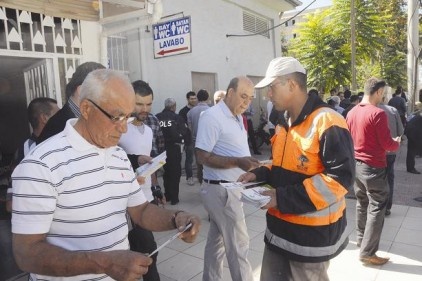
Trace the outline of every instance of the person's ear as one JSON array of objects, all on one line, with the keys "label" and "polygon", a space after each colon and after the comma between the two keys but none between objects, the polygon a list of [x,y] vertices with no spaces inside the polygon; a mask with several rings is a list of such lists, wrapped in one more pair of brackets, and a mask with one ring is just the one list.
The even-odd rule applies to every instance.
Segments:
[{"label": "person's ear", "polygon": [[293,79],[289,79],[288,78],[287,83],[289,87],[289,90],[292,91],[298,86],[296,82],[296,81],[293,80]]},{"label": "person's ear", "polygon": [[42,113],[39,118],[40,119],[40,123],[44,125],[46,124],[49,118],[49,116],[47,114],[43,113]]},{"label": "person's ear", "polygon": [[81,115],[84,119],[88,119],[88,116],[90,112],[92,109],[92,107],[90,103],[87,99],[85,99],[81,101],[79,107],[81,114]]}]

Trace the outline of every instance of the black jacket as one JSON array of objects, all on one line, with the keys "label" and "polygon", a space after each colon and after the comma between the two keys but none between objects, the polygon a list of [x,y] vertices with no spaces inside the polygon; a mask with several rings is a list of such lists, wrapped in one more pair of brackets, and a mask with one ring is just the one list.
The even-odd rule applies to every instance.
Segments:
[{"label": "black jacket", "polygon": [[166,146],[183,143],[186,145],[191,145],[191,140],[190,136],[189,131],[184,120],[181,116],[174,112],[165,108],[164,110],[155,116],[159,119],[160,127],[163,132],[164,137]]}]

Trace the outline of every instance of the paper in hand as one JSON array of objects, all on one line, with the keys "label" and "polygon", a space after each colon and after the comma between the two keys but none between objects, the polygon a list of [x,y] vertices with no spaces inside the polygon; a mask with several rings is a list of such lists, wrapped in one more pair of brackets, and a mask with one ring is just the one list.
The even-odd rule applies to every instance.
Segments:
[{"label": "paper in hand", "polygon": [[156,171],[166,163],[166,151],[164,151],[164,152],[152,159],[150,163],[147,163],[137,168],[136,171],[137,176],[147,177],[154,173]]},{"label": "paper in hand", "polygon": [[174,240],[180,235],[186,231],[190,230],[191,226],[192,228],[192,223],[188,223],[183,230],[175,234],[164,243],[151,253],[147,256],[150,257],[159,251],[164,247],[170,243],[170,242]]}]

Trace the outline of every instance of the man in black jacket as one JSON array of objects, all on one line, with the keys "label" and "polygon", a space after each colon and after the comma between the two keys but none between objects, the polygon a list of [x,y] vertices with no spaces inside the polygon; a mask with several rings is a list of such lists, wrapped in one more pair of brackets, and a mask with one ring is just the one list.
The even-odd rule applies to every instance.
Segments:
[{"label": "man in black jacket", "polygon": [[407,172],[415,174],[422,174],[415,169],[415,156],[422,154],[422,117],[420,113],[409,120],[407,124],[405,129],[405,133],[408,139],[406,163]]},{"label": "man in black jacket", "polygon": [[163,177],[166,200],[171,202],[172,205],[176,205],[179,201],[179,185],[181,174],[181,152],[183,148],[183,144],[190,145],[191,138],[189,136],[189,131],[183,118],[176,113],[176,101],[172,98],[167,98],[165,101],[165,106],[164,110],[156,115],[160,122],[160,126],[163,132],[167,157],[166,163],[164,166],[164,173]]},{"label": "man in black jacket", "polygon": [[98,69],[105,69],[104,65],[94,62],[85,62],[77,67],[72,77],[72,78],[66,86],[66,96],[68,99],[65,105],[54,115],[50,118],[39,136],[36,142],[38,144],[42,142],[48,138],[62,131],[66,124],[67,120],[74,118],[78,118],[80,115],[79,105],[80,101],[79,99],[80,87],[83,82],[88,74],[92,71]]}]

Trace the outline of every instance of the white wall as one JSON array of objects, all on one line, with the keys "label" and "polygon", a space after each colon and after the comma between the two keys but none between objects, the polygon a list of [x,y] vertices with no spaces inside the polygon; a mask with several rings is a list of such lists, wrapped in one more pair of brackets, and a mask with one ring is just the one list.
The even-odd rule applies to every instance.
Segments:
[{"label": "white wall", "polygon": [[[141,41],[141,57],[142,63],[141,70],[142,76],[135,79],[142,79],[149,82],[155,93],[155,98],[153,106],[153,112],[158,113],[164,106],[164,100],[168,97],[174,97],[177,102],[177,112],[186,104],[185,95],[192,88],[191,71],[217,73],[217,88],[226,89],[231,78],[241,75],[263,76],[270,59],[280,55],[279,27],[273,32],[269,38],[263,36],[239,37],[226,37],[226,34],[249,34],[243,30],[242,9],[240,5],[264,17],[272,19],[277,25],[278,21],[278,11],[270,9],[251,0],[237,1],[235,5],[231,1],[215,0],[163,0],[163,16],[179,13],[184,13],[176,16],[162,19],[163,22],[186,16],[191,16],[191,33],[192,53],[154,59],[153,49],[152,32],[146,33],[144,28],[139,29]],[[276,33],[276,40],[272,37]]]},{"label": "white wall", "polygon": [[100,47],[100,41],[101,27],[99,23],[95,22],[81,21],[81,31],[83,54],[83,62],[92,61],[101,63],[100,58],[101,60],[100,54],[101,56]]}]

